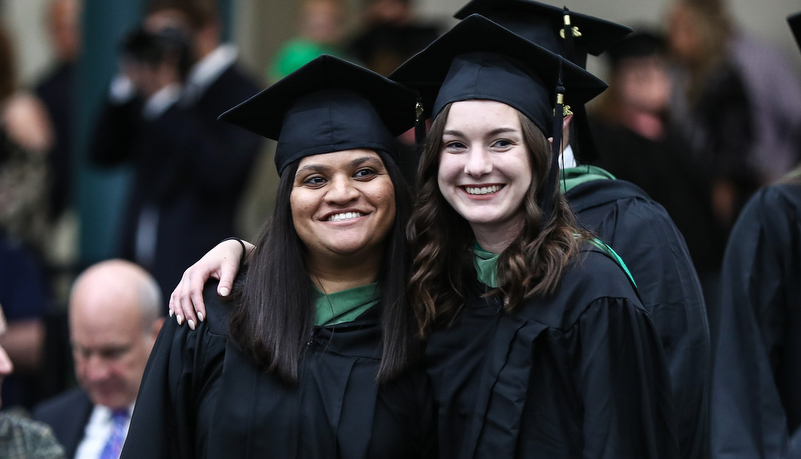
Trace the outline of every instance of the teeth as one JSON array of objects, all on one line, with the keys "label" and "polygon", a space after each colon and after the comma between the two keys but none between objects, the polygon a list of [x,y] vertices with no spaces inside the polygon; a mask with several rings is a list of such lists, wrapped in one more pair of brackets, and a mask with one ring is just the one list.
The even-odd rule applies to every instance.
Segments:
[{"label": "teeth", "polygon": [[482,187],[465,187],[466,193],[473,195],[484,195],[496,192],[500,190],[501,186],[494,185],[496,186]]},{"label": "teeth", "polygon": [[328,221],[339,221],[356,218],[362,216],[362,214],[358,212],[348,212],[346,213],[336,214],[330,217],[329,217]]}]

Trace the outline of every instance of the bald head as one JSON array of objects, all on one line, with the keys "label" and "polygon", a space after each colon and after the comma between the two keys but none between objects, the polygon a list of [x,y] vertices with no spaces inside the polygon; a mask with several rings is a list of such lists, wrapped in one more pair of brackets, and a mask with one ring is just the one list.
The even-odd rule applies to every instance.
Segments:
[{"label": "bald head", "polygon": [[110,260],[91,266],[76,279],[70,296],[69,315],[70,332],[78,379],[95,403],[115,409],[128,406],[134,402],[145,366],[162,321],[160,314],[161,309],[159,288],[152,276],[137,265],[123,260]]},{"label": "bald head", "polygon": [[135,308],[141,316],[143,327],[148,327],[151,322],[159,317],[162,306],[160,289],[154,278],[146,271],[136,264],[122,260],[109,260],[94,265],[85,270],[74,282],[70,298],[70,315],[75,308],[80,309],[82,313],[90,315],[111,315],[129,313]]}]

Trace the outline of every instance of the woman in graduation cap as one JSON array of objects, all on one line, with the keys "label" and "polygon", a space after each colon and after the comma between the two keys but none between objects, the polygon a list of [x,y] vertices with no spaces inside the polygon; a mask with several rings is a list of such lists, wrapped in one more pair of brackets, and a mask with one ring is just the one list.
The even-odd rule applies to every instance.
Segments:
[{"label": "woman in graduation cap", "polygon": [[323,56],[222,115],[221,119],[278,141],[275,163],[281,176],[275,209],[244,272],[238,278],[227,306],[207,297],[207,320],[184,328],[170,320],[161,332],[145,373],[122,458],[382,458],[430,457],[436,451],[433,403],[426,374],[414,366],[420,347],[412,312],[404,297],[407,260],[404,231],[412,202],[397,165],[394,137],[414,124],[415,96],[411,91],[379,75],[336,58]]},{"label": "woman in graduation cap", "polygon": [[423,331],[430,331],[425,360],[438,406],[441,457],[510,457],[660,458],[677,456],[669,377],[660,340],[622,261],[608,248],[579,227],[556,181],[562,129],[562,95],[567,89],[576,103],[584,103],[602,91],[606,85],[586,71],[481,17],[469,17],[393,73],[391,78],[415,88],[434,102],[431,112],[433,120],[419,172],[420,187],[407,234],[413,257],[410,298]]},{"label": "woman in graduation cap", "polygon": [[[557,156],[561,133],[563,108],[556,94],[562,83],[580,104],[602,92],[605,85],[582,69],[478,16],[467,18],[398,69],[391,78],[418,89],[433,105],[431,127],[418,177],[420,185],[408,233],[414,259],[409,289],[422,333],[429,335],[425,360],[438,407],[439,453],[446,458],[520,457],[663,458],[677,457],[669,377],[659,339],[622,261],[610,249],[579,228],[557,184]],[[194,275],[220,266],[221,246],[201,261]],[[185,306],[187,281],[179,289],[174,307],[187,315]],[[523,62],[538,62],[536,69]]]}]

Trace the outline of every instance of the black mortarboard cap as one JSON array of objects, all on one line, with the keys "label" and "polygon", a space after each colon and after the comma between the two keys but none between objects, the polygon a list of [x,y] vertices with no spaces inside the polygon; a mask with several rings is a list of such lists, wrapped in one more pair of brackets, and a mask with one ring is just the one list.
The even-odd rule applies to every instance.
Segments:
[{"label": "black mortarboard cap", "polygon": [[[480,14],[545,48],[570,60],[581,67],[586,67],[587,53],[598,56],[612,45],[633,31],[625,26],[591,16],[574,12],[561,8],[530,0],[472,0],[453,15],[458,19],[463,19],[472,14]],[[572,47],[570,37],[565,39],[565,13],[569,14],[569,28],[572,32]]]},{"label": "black mortarboard cap", "polygon": [[220,119],[278,142],[274,161],[280,175],[291,162],[307,156],[359,148],[383,151],[398,161],[394,138],[414,126],[416,97],[413,91],[372,71],[332,56],[324,54],[242,103],[220,115]]},{"label": "black mortarboard cap", "polygon": [[604,82],[583,69],[479,15],[473,15],[459,23],[393,72],[389,78],[420,91],[428,107],[433,107],[429,114],[434,118],[446,104],[460,100],[485,99],[503,102],[521,111],[549,137],[551,132],[557,82],[561,72],[563,85],[573,101],[583,104],[603,91],[607,86]]},{"label": "black mortarboard cap", "polygon": [[788,17],[787,20],[794,36],[798,46],[801,48],[801,12],[795,14]]}]

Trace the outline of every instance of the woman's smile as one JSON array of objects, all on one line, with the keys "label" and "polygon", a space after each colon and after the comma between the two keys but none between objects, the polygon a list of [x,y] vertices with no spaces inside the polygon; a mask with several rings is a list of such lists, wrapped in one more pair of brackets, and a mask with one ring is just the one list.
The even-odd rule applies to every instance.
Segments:
[{"label": "woman's smile", "polygon": [[467,185],[462,187],[466,193],[472,196],[492,196],[499,192],[505,185]]}]

